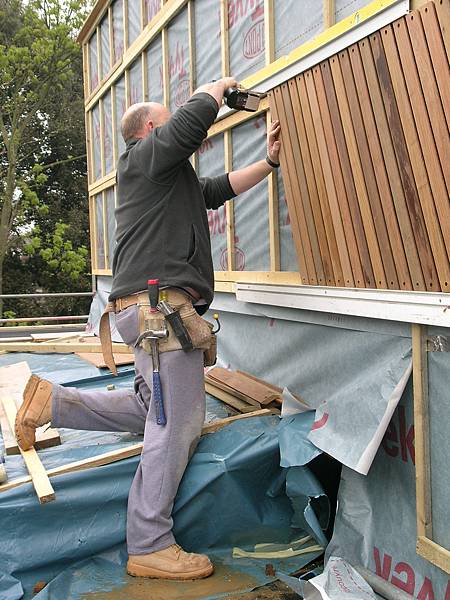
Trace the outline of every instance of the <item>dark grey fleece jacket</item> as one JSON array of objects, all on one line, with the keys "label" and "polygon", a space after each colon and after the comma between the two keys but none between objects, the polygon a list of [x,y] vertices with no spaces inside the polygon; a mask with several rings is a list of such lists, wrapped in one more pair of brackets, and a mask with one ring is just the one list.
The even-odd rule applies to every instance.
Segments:
[{"label": "dark grey fleece jacket", "polygon": [[217,115],[218,105],[213,97],[205,93],[199,93],[191,97],[186,104],[177,110],[166,124],[153,130],[146,138],[130,140],[118,162],[117,175],[118,193],[116,244],[113,261],[113,281],[110,300],[147,289],[147,279],[159,278],[161,285],[194,288],[207,303],[198,312],[205,312],[213,298],[214,278],[206,209],[217,209],[227,200],[234,196],[227,174],[214,178],[198,178],[188,159],[200,146]]}]

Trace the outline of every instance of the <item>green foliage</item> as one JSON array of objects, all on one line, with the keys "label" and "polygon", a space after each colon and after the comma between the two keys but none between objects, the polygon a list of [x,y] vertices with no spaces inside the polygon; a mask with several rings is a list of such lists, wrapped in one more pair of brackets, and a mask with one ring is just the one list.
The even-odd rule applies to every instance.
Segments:
[{"label": "green foliage", "polygon": [[[90,7],[88,0],[0,0],[0,208],[1,212],[0,241],[0,293],[20,293],[38,291],[81,291],[90,289],[89,260],[89,233],[86,188],[85,143],[81,48],[74,39]],[[24,316],[34,314],[68,314],[69,307],[76,312],[86,312],[86,300],[46,301],[46,311],[41,304],[19,300],[5,302],[5,308]]]},{"label": "green foliage", "polygon": [[87,264],[87,257],[88,253],[87,249],[84,245],[75,249],[71,241],[66,238],[66,233],[70,226],[61,222],[57,222],[53,234],[45,236],[45,247],[41,247],[41,240],[37,237],[33,238],[35,244],[40,248],[39,253],[41,257],[47,264],[52,271],[59,271],[69,276],[70,279],[77,281],[81,274],[85,271]]}]

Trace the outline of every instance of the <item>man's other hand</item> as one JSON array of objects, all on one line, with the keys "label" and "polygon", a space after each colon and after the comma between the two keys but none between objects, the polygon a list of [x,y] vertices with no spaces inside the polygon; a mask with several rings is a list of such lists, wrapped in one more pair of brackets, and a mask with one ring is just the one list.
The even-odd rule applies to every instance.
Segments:
[{"label": "man's other hand", "polygon": [[281,142],[279,138],[281,128],[280,123],[277,119],[276,121],[272,122],[268,130],[267,135],[267,154],[270,160],[275,163],[279,164],[279,154],[281,146]]}]

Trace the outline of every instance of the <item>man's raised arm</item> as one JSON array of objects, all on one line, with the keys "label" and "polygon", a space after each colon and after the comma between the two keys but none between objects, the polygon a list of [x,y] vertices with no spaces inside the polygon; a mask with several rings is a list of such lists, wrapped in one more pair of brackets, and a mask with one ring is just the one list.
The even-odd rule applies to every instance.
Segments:
[{"label": "man's raised arm", "polygon": [[228,176],[231,187],[235,194],[238,195],[248,190],[264,179],[274,168],[279,165],[279,154],[281,143],[279,139],[280,131],[280,125],[278,120],[271,124],[267,134],[267,158],[259,161],[241,169],[229,173]]}]

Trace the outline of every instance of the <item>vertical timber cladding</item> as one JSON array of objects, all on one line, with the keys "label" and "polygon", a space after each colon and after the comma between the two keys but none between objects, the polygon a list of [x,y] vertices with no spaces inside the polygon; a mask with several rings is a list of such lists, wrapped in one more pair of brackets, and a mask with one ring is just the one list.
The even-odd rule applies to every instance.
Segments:
[{"label": "vertical timber cladding", "polygon": [[269,95],[272,114],[281,120],[283,136],[281,161],[282,171],[302,282],[310,284],[429,291],[450,292],[450,151],[449,136],[450,114],[449,40],[450,2],[437,0],[423,6],[271,91]]}]

